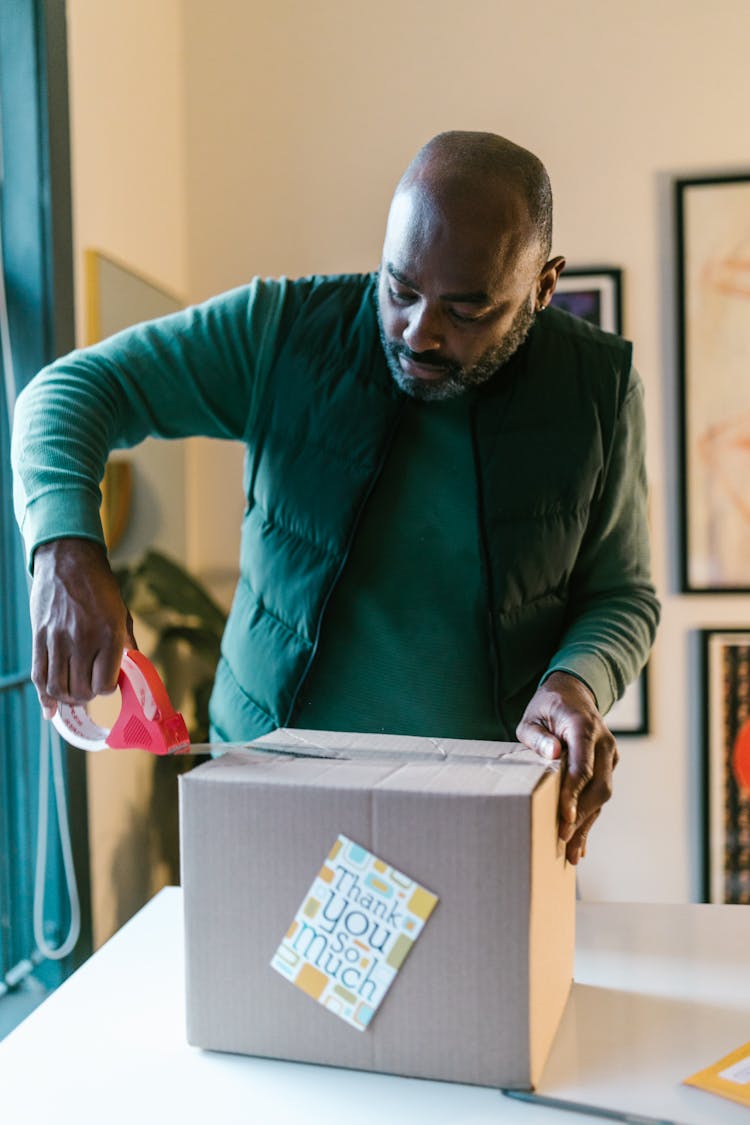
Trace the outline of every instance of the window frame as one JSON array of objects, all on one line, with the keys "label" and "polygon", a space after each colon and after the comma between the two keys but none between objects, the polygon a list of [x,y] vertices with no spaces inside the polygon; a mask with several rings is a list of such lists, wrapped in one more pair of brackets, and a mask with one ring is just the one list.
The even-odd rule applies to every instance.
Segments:
[{"label": "window frame", "polygon": [[[3,261],[17,393],[42,366],[74,347],[74,315],[66,24],[65,0],[14,0],[0,11],[0,110],[2,125],[2,223]],[[27,588],[21,539],[12,517],[8,452],[9,436],[4,395],[0,401],[0,532],[0,578],[2,594],[0,641],[0,798],[8,807],[0,812],[5,838],[0,837],[5,859],[0,871],[0,890],[9,893],[9,903],[1,904],[0,978],[25,962],[39,960],[33,935],[33,895],[36,842],[40,711],[29,678],[31,649]],[[34,974],[53,988],[91,953],[91,911],[87,828],[85,755],[66,749],[63,765],[82,918],[81,936],[73,953],[61,962],[43,961]],[[66,937],[68,906],[59,852],[54,799],[49,795],[45,926],[47,941],[53,946]]]}]

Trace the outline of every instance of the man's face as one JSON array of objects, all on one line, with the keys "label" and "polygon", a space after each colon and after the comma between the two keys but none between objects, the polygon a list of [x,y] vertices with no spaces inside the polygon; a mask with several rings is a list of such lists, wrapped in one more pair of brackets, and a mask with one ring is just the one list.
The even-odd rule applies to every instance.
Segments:
[{"label": "man's face", "polygon": [[411,187],[396,194],[389,217],[379,278],[378,305],[381,335],[389,368],[398,386],[413,397],[425,400],[448,399],[487,380],[521,346],[534,320],[538,291],[539,270],[538,245],[524,232],[529,224],[518,201],[508,207],[504,231],[495,220],[492,235],[488,237],[488,220],[469,205],[438,206],[424,193]]}]

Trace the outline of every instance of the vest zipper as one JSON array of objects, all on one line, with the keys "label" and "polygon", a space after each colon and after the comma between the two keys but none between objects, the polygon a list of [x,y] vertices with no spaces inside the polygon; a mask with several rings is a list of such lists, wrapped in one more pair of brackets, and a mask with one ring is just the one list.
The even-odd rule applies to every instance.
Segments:
[{"label": "vest zipper", "polygon": [[364,494],[359,508],[352,523],[349,537],[342,558],[322,603],[318,619],[315,637],[308,661],[300,678],[291,701],[283,727],[290,726],[296,708],[298,697],[310,670],[318,649],[323,620],[331,597],[338,583],[351,552],[351,548],[365,507],[381,475],[395,436],[405,404],[400,403],[391,431],[383,448],[379,462]]},{"label": "vest zipper", "polygon": [[470,432],[475,474],[478,534],[480,551],[480,562],[487,604],[487,622],[493,701],[494,709],[504,737],[515,737],[515,731],[510,732],[503,711],[500,698],[500,679],[501,663],[498,650],[493,611],[495,602],[491,566],[491,554],[489,548],[486,529],[483,468],[480,453],[476,421],[477,405],[476,399],[470,410]]}]

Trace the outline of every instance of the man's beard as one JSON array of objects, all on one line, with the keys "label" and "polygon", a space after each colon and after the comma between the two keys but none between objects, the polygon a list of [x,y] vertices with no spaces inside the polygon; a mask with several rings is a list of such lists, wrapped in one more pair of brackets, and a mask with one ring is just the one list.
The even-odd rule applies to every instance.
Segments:
[{"label": "man's beard", "polygon": [[[435,360],[432,353],[414,353],[404,344],[386,339],[379,307],[378,318],[381,339],[390,373],[399,388],[412,397],[425,401],[439,401],[454,398],[490,379],[500,367],[506,363],[526,339],[535,319],[535,311],[530,302],[521,306],[505,338],[497,345],[487,350],[472,368],[465,368],[456,362]],[[401,355],[418,363],[431,364],[444,373],[438,378],[429,380],[407,375],[398,360]]]}]

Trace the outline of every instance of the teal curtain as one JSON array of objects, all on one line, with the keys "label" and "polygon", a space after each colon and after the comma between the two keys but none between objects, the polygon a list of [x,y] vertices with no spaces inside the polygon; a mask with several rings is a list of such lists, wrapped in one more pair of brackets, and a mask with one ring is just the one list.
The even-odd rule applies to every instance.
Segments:
[{"label": "teal curtain", "polygon": [[2,610],[0,614],[0,967],[3,979],[34,952],[32,917],[35,828],[36,824],[35,790],[38,777],[39,709],[35,707],[29,677],[30,638],[28,620],[28,602],[18,534],[12,518],[9,461],[9,438],[7,413],[4,408],[0,414],[0,485],[2,496],[0,511],[0,587],[2,591]]},{"label": "teal curtain", "polygon": [[[2,144],[1,223],[4,277],[15,393],[43,366],[73,346],[74,336],[65,6],[63,0],[2,0],[0,7],[0,124]],[[39,771],[40,711],[29,679],[31,650],[27,587],[20,537],[13,518],[9,458],[8,394],[1,394],[0,405],[0,983],[21,964],[39,960],[32,927]],[[85,927],[74,954],[63,962],[42,962],[35,971],[47,983],[54,986],[91,950],[84,765],[79,751],[66,757],[64,773]],[[48,817],[50,827],[45,879],[46,900],[44,938],[53,948],[67,935],[68,901],[60,856],[54,801],[50,797]]]}]

